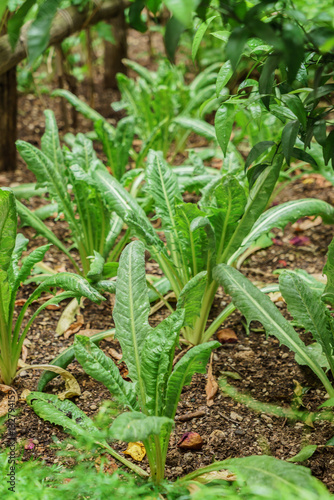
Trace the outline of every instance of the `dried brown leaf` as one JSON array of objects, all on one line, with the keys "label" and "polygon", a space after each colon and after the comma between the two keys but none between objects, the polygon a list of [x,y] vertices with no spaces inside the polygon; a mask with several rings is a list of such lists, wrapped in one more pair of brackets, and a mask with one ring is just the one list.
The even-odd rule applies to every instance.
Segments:
[{"label": "dried brown leaf", "polygon": [[220,330],[217,332],[217,339],[223,344],[227,343],[228,344],[238,343],[238,338],[234,330],[233,330],[229,328],[225,328]]},{"label": "dried brown leaf", "polygon": [[212,372],[212,368],[213,354],[211,354],[209,366],[208,371],[208,376],[205,391],[206,389],[206,400],[207,406],[212,406],[214,403],[214,399],[218,391],[219,387],[217,382]]}]

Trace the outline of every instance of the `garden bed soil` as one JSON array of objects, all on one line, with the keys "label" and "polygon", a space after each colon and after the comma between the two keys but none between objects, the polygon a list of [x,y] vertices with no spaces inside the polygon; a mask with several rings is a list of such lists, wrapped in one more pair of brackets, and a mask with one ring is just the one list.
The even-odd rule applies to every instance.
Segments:
[{"label": "garden bed soil", "polygon": [[[311,427],[303,423],[255,412],[220,392],[216,394],[212,406],[207,405],[206,391],[207,375],[195,375],[191,384],[183,389],[167,458],[166,477],[174,479],[217,460],[261,454],[268,454],[281,459],[292,458],[305,444],[317,444],[320,448],[303,464],[311,468],[312,473],[334,491],[334,456],[331,448],[325,444],[333,435],[333,425],[320,420]],[[246,332],[243,319],[239,313],[234,313],[223,326],[233,329],[238,339],[236,343],[223,345],[212,354],[212,371],[217,380],[224,370],[241,376],[239,380],[227,379],[235,388],[259,401],[287,407],[293,402],[296,382],[308,390],[303,399],[305,410],[314,411],[327,397],[320,383],[308,369],[297,364],[292,353],[272,337],[267,339],[256,325],[251,325],[250,334]],[[277,275],[272,274],[277,268],[304,269],[312,274],[320,274],[326,259],[327,248],[333,237],[333,227],[320,224],[305,230],[301,224],[288,225],[284,233],[275,229],[275,244],[250,256],[241,269],[254,282],[272,283],[277,281]],[[33,448],[24,450],[23,459],[42,458],[48,466],[55,463],[71,465],[69,458],[57,456],[57,449],[51,446],[55,437],[62,441],[69,436],[61,428],[40,419],[25,402],[19,401],[17,407],[19,414],[16,421],[18,442],[30,444]],[[73,343],[73,336],[67,339],[54,336],[57,322],[66,304],[62,303],[59,311],[44,310],[33,325],[27,337],[30,343],[26,360],[28,364],[48,363],[58,354]],[[72,399],[90,417],[96,415],[102,402],[111,398],[106,388],[86,375],[78,363],[73,361],[67,369],[76,377],[82,391],[81,396]],[[283,190],[275,201],[279,203],[304,197],[316,197],[334,204],[334,187],[319,176],[310,176],[291,183]],[[19,137],[38,145],[43,131],[42,109],[46,106],[33,96],[23,96],[19,102],[22,115]],[[82,330],[104,330],[113,327],[112,314],[113,297],[109,296],[100,306],[86,301],[83,311],[84,322]],[[35,181],[20,159],[17,173],[0,174],[0,185],[8,185]],[[16,378],[13,385],[19,396],[24,389],[36,390],[40,372],[26,371]],[[199,433],[204,442],[202,450],[183,451],[176,445],[184,433],[191,431]],[[44,262],[53,268],[71,271],[71,263],[54,246],[47,252]],[[65,222],[50,219],[46,222],[59,238],[66,242],[69,236]],[[219,313],[229,300],[219,288],[210,321]],[[24,235],[30,238],[29,250],[47,242],[41,237],[35,238],[32,228],[22,228]],[[117,340],[105,340],[99,344],[111,358],[115,351],[121,352]],[[56,377],[46,388],[47,393],[60,393],[64,388],[62,382]],[[107,97],[109,104],[96,109],[111,119],[116,119],[109,105],[110,100],[118,98],[114,93]],[[150,318],[151,325],[157,324],[168,313],[163,309]],[[147,260],[147,272],[154,274],[159,273],[156,263]],[[19,299],[27,297],[32,285],[21,288]],[[42,201],[38,198],[32,198],[27,205],[35,209]],[[80,131],[86,131],[90,124],[80,117]],[[125,443],[116,442],[112,445],[121,452],[127,448]],[[280,300],[277,304],[286,315],[284,303]],[[6,447],[6,432],[2,437],[1,445]],[[143,468],[148,468],[146,457],[142,463]],[[48,104],[54,106],[54,100],[46,98]],[[38,306],[32,304],[29,314]],[[296,236],[304,237],[297,241],[293,240]],[[59,119],[59,111],[56,106],[56,114]]]}]

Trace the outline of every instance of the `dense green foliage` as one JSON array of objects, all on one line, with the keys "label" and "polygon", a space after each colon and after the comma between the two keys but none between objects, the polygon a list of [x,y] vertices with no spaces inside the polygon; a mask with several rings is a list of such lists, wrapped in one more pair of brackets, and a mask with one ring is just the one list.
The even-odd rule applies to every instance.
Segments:
[{"label": "dense green foliage", "polygon": [[[104,298],[84,278],[72,273],[60,273],[47,277],[34,291],[26,301],[15,323],[13,324],[16,295],[21,284],[30,275],[32,267],[38,262],[42,260],[50,245],[45,245],[34,250],[22,261],[21,268],[18,264],[23,252],[27,248],[28,240],[21,234],[17,234],[17,217],[15,199],[13,194],[10,190],[0,189],[0,323],[0,372],[2,381],[6,384],[11,384],[16,374],[17,366],[25,338],[32,323],[38,314],[49,305],[56,304],[70,297],[82,298],[82,296],[87,297],[97,303]],[[31,316],[26,326],[22,328],[24,316],[30,304],[44,292],[58,287],[62,288],[63,292],[48,300],[37,309]]]}]

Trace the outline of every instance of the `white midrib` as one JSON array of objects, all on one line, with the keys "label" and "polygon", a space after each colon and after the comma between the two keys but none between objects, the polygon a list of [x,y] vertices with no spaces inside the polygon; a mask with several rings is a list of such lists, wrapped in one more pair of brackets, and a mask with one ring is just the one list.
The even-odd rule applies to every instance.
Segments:
[{"label": "white midrib", "polygon": [[[246,246],[250,243],[257,237],[259,236],[261,232],[266,230],[270,231],[271,227],[266,228],[267,224],[271,225],[271,221],[276,219],[276,218],[281,216],[286,211],[288,211],[296,207],[301,208],[304,204],[309,205],[309,200],[298,200],[293,203],[293,202],[288,206],[284,206],[281,208],[279,208],[263,220],[259,225],[255,225],[251,231],[242,242],[240,249]],[[230,258],[228,262],[229,263],[233,262],[239,252],[239,248]]]},{"label": "white midrib", "polygon": [[[157,157],[157,161],[159,176],[164,196],[166,203],[167,208],[170,219],[172,222],[172,227],[173,227],[172,231],[174,235],[172,239],[173,245],[175,249],[177,246],[178,235],[175,229],[174,217],[172,209],[169,200],[167,192],[165,188],[165,185],[163,177],[160,163],[158,158]],[[176,260],[175,264],[176,266],[181,268],[180,262],[178,260],[176,256]]]},{"label": "white midrib", "polygon": [[141,368],[139,352],[137,340],[136,335],[136,331],[134,317],[133,291],[132,282],[132,253],[134,249],[130,248],[129,255],[129,306],[130,310],[131,330],[132,341],[134,350],[136,368],[141,398],[142,404],[142,411],[144,411],[144,406],[146,401],[145,394],[145,390],[143,382],[141,375]]},{"label": "white midrib", "polygon": [[130,210],[128,204],[126,203],[118,192],[111,183],[107,180],[107,181],[102,177],[98,171],[97,174],[100,178],[102,182],[107,184],[108,186],[108,187],[112,193],[118,200],[128,213]]}]

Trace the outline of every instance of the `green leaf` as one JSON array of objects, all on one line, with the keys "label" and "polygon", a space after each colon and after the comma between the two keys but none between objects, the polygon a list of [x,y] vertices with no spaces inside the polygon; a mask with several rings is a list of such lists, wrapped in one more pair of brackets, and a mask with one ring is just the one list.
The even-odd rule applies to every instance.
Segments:
[{"label": "green leaf", "polygon": [[327,284],[324,291],[323,296],[323,300],[327,303],[334,304],[334,238],[330,244],[328,248],[327,257],[327,261],[323,269],[323,274],[327,275]]},{"label": "green leaf", "polygon": [[121,440],[127,442],[132,442],[143,441],[154,435],[159,435],[165,425],[173,425],[174,421],[166,417],[147,416],[139,412],[128,412],[120,415],[115,419],[110,430],[110,437],[114,439]]},{"label": "green leaf", "polygon": [[250,165],[263,153],[273,146],[275,144],[274,141],[262,141],[258,143],[251,149],[251,150],[248,155],[245,164],[245,170],[247,170]]},{"label": "green leaf", "polygon": [[278,178],[283,160],[282,155],[277,155],[272,166],[266,169],[261,173],[250,191],[248,199],[243,216],[239,223],[224,252],[221,260],[226,262],[228,258],[232,262],[232,256],[239,248],[245,237],[251,230],[253,226],[265,208],[270,198]]},{"label": "green leaf", "polygon": [[286,94],[282,96],[282,100],[287,107],[291,110],[298,119],[302,126],[304,130],[306,129],[307,121],[307,113],[301,100],[297,95],[291,94]]},{"label": "green leaf", "polygon": [[77,438],[83,438],[86,440],[92,440],[99,446],[108,450],[108,453],[142,477],[147,477],[147,473],[121,456],[110,447],[104,439],[104,435],[94,424],[92,420],[73,403],[67,399],[60,401],[56,395],[32,392],[27,397],[27,404],[32,407],[36,414],[45,420],[63,427],[65,431]]},{"label": "green leaf", "polygon": [[[317,360],[318,364],[327,372],[330,368],[326,355],[325,355],[323,350],[321,344],[317,342],[312,343],[306,346],[306,350],[310,353],[311,353],[311,357]],[[300,365],[305,365],[305,362],[296,353],[295,358],[296,362]]]},{"label": "green leaf", "polygon": [[107,280],[101,280],[95,283],[94,282],[94,287],[98,292],[103,293],[107,292],[113,294],[115,294],[116,290],[116,283],[115,281]]},{"label": "green leaf", "polygon": [[267,210],[258,218],[251,230],[243,240],[239,248],[233,255],[230,260],[233,261],[240,255],[255,241],[263,234],[268,233],[271,229],[276,228],[284,229],[289,222],[294,222],[301,218],[306,216],[319,215],[323,218],[324,223],[330,224],[334,224],[334,208],[329,204],[321,200],[310,198],[306,198],[283,203]]},{"label": "green leaf", "polygon": [[120,181],[125,172],[129,157],[129,152],[132,146],[134,131],[134,127],[135,123],[133,117],[127,117],[119,120],[116,130],[111,132],[110,128],[105,120],[101,120],[95,121],[94,126],[98,136],[102,143],[104,151],[108,160],[108,164],[110,167],[113,175]]},{"label": "green leaf", "polygon": [[75,356],[78,361],[81,365],[86,373],[96,380],[102,383],[120,403],[127,406],[132,410],[138,409],[135,384],[124,380],[120,374],[119,370],[113,360],[105,355],[103,351],[92,342],[87,336],[76,335],[73,345]]},{"label": "green leaf", "polygon": [[175,54],[182,34],[186,29],[183,23],[178,20],[175,16],[172,16],[167,22],[165,30],[164,41],[167,55],[170,61],[175,62]]},{"label": "green leaf", "polygon": [[318,297],[317,293],[307,286],[305,282],[295,274],[286,271],[280,275],[279,280],[280,290],[287,304],[288,309],[295,321],[302,325],[307,332],[311,332],[314,339],[321,345],[333,372],[334,372],[334,357],[333,359],[334,347],[333,326],[331,316],[326,306]]},{"label": "green leaf", "polygon": [[246,27],[236,27],[232,32],[229,38],[225,48],[225,52],[227,57],[231,62],[233,70],[237,68],[238,63],[243,51],[245,45],[249,37],[249,33]]},{"label": "green leaf", "polygon": [[217,77],[216,84],[216,96],[219,97],[220,93],[225,86],[226,88],[226,86],[233,74],[232,66],[230,61],[226,61],[220,69],[220,70]]},{"label": "green leaf", "polygon": [[9,268],[13,252],[15,247],[17,224],[17,216],[16,211],[15,198],[12,191],[8,189],[2,188],[0,190],[0,270],[7,272],[8,268]]},{"label": "green leaf", "polygon": [[[63,351],[57,356],[52,361],[50,364],[64,368],[65,368],[73,361],[74,357],[74,350],[73,345]],[[53,372],[49,371],[44,371],[41,375],[38,382],[37,391],[43,391],[48,382],[57,376],[57,374]],[[113,328],[108,330],[104,331],[93,334],[90,338],[91,342],[97,343],[105,338],[109,337],[113,337],[115,331]]]},{"label": "green leaf", "polygon": [[91,260],[89,272],[87,273],[86,278],[93,282],[100,280],[102,276],[102,274],[104,270],[105,260],[99,253],[94,250],[94,258]]},{"label": "green leaf", "polygon": [[305,461],[311,457],[317,449],[317,445],[307,445],[302,448],[299,453],[292,457],[286,460],[289,462],[301,462]]},{"label": "green leaf", "polygon": [[184,323],[184,311],[179,309],[165,319],[156,327],[151,332],[147,337],[143,348],[142,365],[142,375],[145,381],[146,395],[146,407],[150,415],[161,416],[164,406],[164,401],[166,390],[166,383],[171,371],[175,349],[180,330]]},{"label": "green leaf", "polygon": [[150,222],[147,218],[144,211],[137,202],[117,180],[109,174],[105,167],[98,162],[96,162],[95,166],[92,170],[91,176],[104,201],[109,207],[113,211],[128,224],[129,227],[134,230],[135,234],[145,241],[148,246],[155,245],[161,250],[164,246],[157,236]]},{"label": "green leaf", "polygon": [[39,6],[36,17],[29,29],[27,37],[29,63],[32,64],[44,51],[48,47],[50,35],[51,24],[61,2],[61,0],[44,0],[44,2]]},{"label": "green leaf", "polygon": [[101,438],[101,434],[91,419],[72,402],[67,399],[60,401],[56,395],[35,392],[31,392],[27,397],[26,401],[39,417],[52,423],[63,427],[65,431],[76,437],[86,436],[87,434],[92,436],[92,438]]},{"label": "green leaf", "polygon": [[294,120],[287,123],[284,128],[282,132],[282,150],[286,161],[288,165],[290,165],[290,161],[292,154],[293,156],[293,151],[297,137],[300,125],[300,123],[298,120]]},{"label": "green leaf", "polygon": [[316,161],[311,155],[307,153],[303,150],[294,147],[292,151],[292,157],[296,158],[297,159],[308,163],[318,168],[318,165]]},{"label": "green leaf", "polygon": [[191,273],[194,277],[199,271],[206,269],[207,264],[208,244],[208,238],[205,227],[203,228],[199,223],[194,228],[193,223],[196,219],[201,218],[206,214],[198,209],[195,203],[182,203],[176,206],[175,221],[175,226],[177,231],[179,246],[182,250],[182,254],[186,261],[186,265],[191,269]]},{"label": "green leaf", "polygon": [[[9,18],[7,25],[7,31],[12,51],[14,51],[15,48],[20,36],[21,29],[24,23],[26,17],[28,13],[32,6],[36,3],[35,0],[25,0],[18,10]],[[0,17],[1,19],[1,14]]]},{"label": "green leaf", "polygon": [[226,293],[230,294],[234,304],[246,318],[248,325],[253,321],[259,321],[265,329],[267,335],[273,335],[278,339],[280,343],[286,346],[293,352],[298,354],[317,376],[321,380],[330,396],[334,395],[334,391],[328,379],[319,365],[316,358],[312,356],[312,353],[306,350],[306,347],[290,324],[282,315],[269,298],[256,287],[245,277],[235,269],[225,264],[220,264],[214,270],[213,274],[217,282],[224,286]]},{"label": "green leaf", "polygon": [[217,111],[215,117],[215,128],[217,140],[221,148],[225,157],[226,154],[232,131],[235,116],[234,105],[228,104],[222,104]]},{"label": "green leaf", "polygon": [[176,199],[180,201],[182,199],[178,185],[177,178],[173,172],[172,168],[170,168],[162,157],[156,152],[151,150],[148,156],[145,177],[147,185],[147,190],[150,195],[155,201],[155,210],[157,214],[162,220],[163,227],[166,229],[172,229],[175,225],[175,205]]},{"label": "green leaf", "polygon": [[27,164],[29,169],[35,174],[39,185],[47,187],[50,194],[58,204],[59,210],[64,212],[67,221],[71,226],[72,228],[76,227],[76,222],[70,197],[67,191],[67,183],[66,179],[58,170],[50,159],[42,151],[28,143],[23,141],[17,141],[16,143],[19,153]]},{"label": "green leaf", "polygon": [[201,314],[201,306],[204,292],[206,287],[207,281],[207,271],[202,271],[195,276],[185,285],[180,294],[178,300],[177,305],[177,309],[184,309],[185,311],[184,325],[192,328],[193,327],[197,317]]},{"label": "green leaf", "polygon": [[178,0],[165,0],[164,3],[166,5],[167,9],[171,11],[171,12],[185,27],[189,27],[192,21],[192,12],[195,10],[197,2],[194,0],[184,0],[181,2]]},{"label": "green leaf", "polygon": [[41,143],[41,147],[44,154],[50,159],[54,166],[57,171],[58,175],[65,176],[65,168],[63,155],[60,144],[57,123],[53,111],[49,110],[44,110],[45,120],[45,132],[42,137]]},{"label": "green leaf", "polygon": [[311,475],[311,470],[305,467],[292,464],[270,456],[263,455],[238,458],[234,458],[216,462],[206,467],[199,469],[183,477],[181,481],[190,481],[203,474],[219,470],[226,469],[237,475],[237,481],[243,484],[249,485],[253,488],[259,487],[269,487],[271,492],[275,487],[279,492],[279,488],[286,488],[293,496],[294,492],[298,498],[302,498],[304,490],[306,499],[308,496],[307,492],[312,492],[319,495],[324,494],[326,499],[327,493],[327,489],[322,483]]},{"label": "green leaf", "polygon": [[274,81],[275,75],[275,71],[279,63],[279,56],[275,55],[269,55],[267,58],[265,63],[262,69],[259,81],[259,91],[262,96],[262,102],[269,111],[270,100],[272,92]]},{"label": "green leaf", "polygon": [[17,186],[11,188],[16,198],[16,199],[20,200],[21,199],[25,199],[29,200],[32,196],[42,196],[47,191],[46,188],[36,188],[36,183],[24,183]]},{"label": "green leaf", "polygon": [[74,108],[84,116],[94,122],[98,121],[102,121],[107,129],[109,133],[113,134],[115,131],[114,127],[107,122],[103,116],[85,103],[76,96],[69,91],[62,89],[58,89],[52,92],[52,97],[62,97],[66,99]]},{"label": "green leaf", "polygon": [[174,419],[181,392],[184,385],[189,385],[194,374],[195,373],[205,373],[208,359],[213,349],[220,347],[220,342],[211,341],[200,345],[195,346],[186,353],[176,364],[173,371],[170,376],[168,382],[166,394],[166,405],[164,414],[172,419]]},{"label": "green leaf", "polygon": [[216,136],[215,132],[214,127],[205,121],[200,119],[192,118],[184,116],[179,116],[173,119],[173,123],[175,123],[181,127],[193,132],[210,140],[216,140]]},{"label": "green leaf", "polygon": [[16,199],[16,208],[21,220],[24,224],[29,226],[33,228],[39,234],[43,236],[63,252],[73,261],[71,254],[63,244],[45,224],[32,212],[24,205]]},{"label": "green leaf", "polygon": [[16,237],[15,246],[12,255],[11,261],[7,271],[8,276],[8,280],[10,284],[11,288],[13,288],[14,283],[20,270],[18,264],[23,252],[26,248],[29,242],[27,238],[24,237],[22,233],[18,233]]},{"label": "green leaf", "polygon": [[216,186],[213,191],[213,198],[211,206],[207,208],[210,222],[214,228],[216,243],[216,258],[218,262],[222,256],[223,252],[231,238],[240,220],[244,213],[247,200],[244,188],[239,182],[234,175],[229,174],[222,176],[221,183]]},{"label": "green leaf", "polygon": [[192,59],[194,62],[201,42],[204,35],[207,29],[210,24],[217,16],[212,16],[202,23],[201,24],[197,30],[194,37],[192,45]]},{"label": "green leaf", "polygon": [[34,265],[42,261],[46,253],[52,245],[48,244],[43,246],[39,247],[34,250],[23,260],[21,268],[17,273],[15,280],[12,287],[15,294],[21,284],[25,281],[31,273],[31,271]]},{"label": "green leaf", "polygon": [[127,365],[131,380],[138,383],[141,407],[145,404],[145,388],[144,381],[142,377],[142,353],[146,337],[152,330],[148,322],[148,318],[150,311],[150,306],[145,274],[144,245],[138,241],[134,241],[127,246],[122,253],[117,274],[116,299],[113,314],[116,330],[116,337],[119,341],[122,349],[124,359]]},{"label": "green leaf", "polygon": [[105,300],[103,296],[102,296],[90,285],[86,279],[81,276],[71,273],[64,272],[51,276],[47,277],[38,287],[33,293],[31,297],[35,300],[41,293],[54,287],[58,287],[68,291],[73,291],[78,295],[83,296],[88,298],[94,302],[98,303],[102,300]]}]

